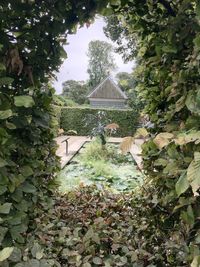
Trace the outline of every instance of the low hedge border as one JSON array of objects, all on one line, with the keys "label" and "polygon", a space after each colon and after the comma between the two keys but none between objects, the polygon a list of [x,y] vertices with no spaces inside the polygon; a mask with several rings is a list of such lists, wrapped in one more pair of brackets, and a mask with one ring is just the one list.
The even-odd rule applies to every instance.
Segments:
[{"label": "low hedge border", "polygon": [[66,132],[70,130],[72,130],[76,131],[78,135],[82,135],[85,136],[90,135],[91,132],[95,125],[86,125],[85,119],[86,119],[88,115],[92,114],[93,115],[97,114],[99,111],[103,111],[106,113],[106,117],[110,120],[111,123],[117,123],[120,127],[114,136],[118,137],[122,137],[126,136],[133,135],[137,127],[138,121],[138,112],[131,109],[122,110],[110,109],[99,109],[84,107],[62,107],[61,114],[60,123],[60,127]]}]

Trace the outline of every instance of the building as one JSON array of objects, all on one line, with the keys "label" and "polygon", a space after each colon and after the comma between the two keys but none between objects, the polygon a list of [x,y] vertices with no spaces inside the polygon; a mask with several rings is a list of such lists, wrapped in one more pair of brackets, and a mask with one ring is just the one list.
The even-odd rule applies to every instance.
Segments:
[{"label": "building", "polygon": [[126,109],[127,107],[127,101],[128,97],[126,95],[120,88],[112,79],[111,77],[108,77],[102,81],[87,97],[88,97],[91,107],[102,108],[113,108]]}]

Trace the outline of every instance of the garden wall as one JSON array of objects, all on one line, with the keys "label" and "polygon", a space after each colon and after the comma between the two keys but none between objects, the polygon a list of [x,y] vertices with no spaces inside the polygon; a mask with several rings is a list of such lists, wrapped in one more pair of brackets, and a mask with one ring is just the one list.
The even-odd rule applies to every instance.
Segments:
[{"label": "garden wall", "polygon": [[120,128],[114,136],[118,136],[122,137],[132,135],[135,131],[137,124],[138,116],[137,111],[131,110],[127,110],[105,109],[100,109],[77,107],[63,107],[61,113],[61,117],[60,119],[61,125],[59,126],[65,130],[65,132],[72,130],[76,131],[78,135],[90,135],[91,131],[95,126],[96,125],[90,124],[89,123],[86,127],[86,118],[90,115],[96,115],[99,111],[103,111],[106,113],[106,117],[110,122],[111,123],[115,122],[116,123],[120,126]]}]

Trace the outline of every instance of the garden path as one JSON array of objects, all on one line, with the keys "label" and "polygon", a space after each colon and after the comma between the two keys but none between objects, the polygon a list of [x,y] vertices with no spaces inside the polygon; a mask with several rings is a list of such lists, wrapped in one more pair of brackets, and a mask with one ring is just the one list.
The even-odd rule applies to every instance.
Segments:
[{"label": "garden path", "polygon": [[[93,140],[89,137],[85,136],[60,136],[55,139],[58,145],[58,148],[56,154],[60,157],[61,161],[61,168],[63,168],[73,157],[79,150],[83,145],[84,143]],[[135,160],[139,168],[142,169],[142,159],[140,155],[141,151],[141,145],[144,141],[142,139],[138,139],[132,147],[130,152]],[[121,142],[123,138],[110,137],[107,142],[119,143]],[[62,141],[67,138],[65,137],[69,137],[68,142],[68,154],[66,154],[66,144]]]}]

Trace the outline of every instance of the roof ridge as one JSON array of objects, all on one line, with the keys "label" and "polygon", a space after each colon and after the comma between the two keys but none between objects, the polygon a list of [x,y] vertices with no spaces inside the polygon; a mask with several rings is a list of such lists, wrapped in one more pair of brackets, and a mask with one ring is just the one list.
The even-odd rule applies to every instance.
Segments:
[{"label": "roof ridge", "polygon": [[103,84],[107,81],[105,80],[109,80],[113,86],[114,88],[122,98],[127,99],[128,99],[128,98],[124,92],[122,90],[114,81],[110,75],[108,76],[94,88],[94,89],[90,94],[89,93],[87,97],[90,98],[94,95],[97,90],[98,92],[98,89],[100,89],[102,85]]}]

